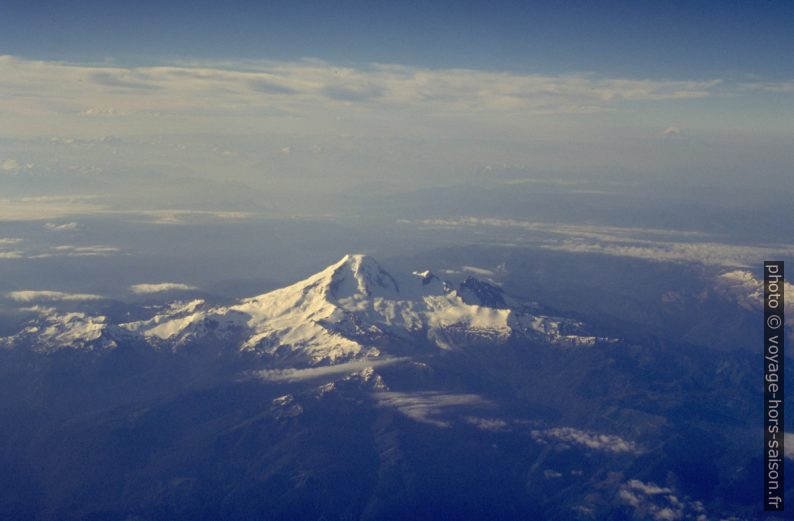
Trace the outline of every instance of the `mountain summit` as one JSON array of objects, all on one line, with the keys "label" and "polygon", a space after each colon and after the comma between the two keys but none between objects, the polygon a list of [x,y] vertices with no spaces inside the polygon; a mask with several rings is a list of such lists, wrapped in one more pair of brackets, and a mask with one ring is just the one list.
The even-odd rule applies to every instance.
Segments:
[{"label": "mountain summit", "polygon": [[328,288],[332,297],[341,298],[358,296],[373,297],[393,297],[401,292],[399,286],[394,278],[380,266],[374,258],[361,254],[348,254],[335,264],[318,274],[321,279],[329,282]]}]

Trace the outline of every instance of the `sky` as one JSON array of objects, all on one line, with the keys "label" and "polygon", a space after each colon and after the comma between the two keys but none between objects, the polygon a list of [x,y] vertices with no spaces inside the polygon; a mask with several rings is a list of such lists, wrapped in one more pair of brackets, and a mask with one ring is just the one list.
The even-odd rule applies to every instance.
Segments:
[{"label": "sky", "polygon": [[311,56],[339,64],[394,63],[433,68],[468,68],[548,73],[595,72],[607,75],[663,79],[708,79],[756,75],[771,81],[791,79],[787,58],[794,42],[789,28],[794,10],[790,2],[683,1],[543,2],[448,2],[386,1],[380,0],[331,2],[298,0],[289,2],[255,1],[210,2],[206,1],[96,1],[48,2],[4,0],[0,42],[6,54],[35,58],[93,61],[111,58],[127,64],[183,58],[295,60]]},{"label": "sky", "polygon": [[500,195],[523,183],[552,183],[605,193],[620,186],[634,194],[665,194],[671,202],[689,201],[697,193],[730,207],[762,202],[767,192],[785,200],[794,190],[790,173],[794,158],[794,76],[790,64],[794,41],[790,28],[794,4],[783,1],[747,2],[206,2],[100,1],[46,2],[3,0],[0,4],[0,138],[0,219],[22,219],[110,209],[243,211],[322,215],[341,211],[351,197],[459,186],[486,188],[496,208]]},{"label": "sky", "polygon": [[231,295],[298,279],[352,251],[388,256],[418,254],[446,246],[525,247],[547,252],[624,257],[661,262],[698,262],[721,269],[750,268],[767,257],[792,258],[794,230],[789,213],[794,192],[794,71],[792,67],[794,3],[788,1],[614,2],[323,2],[90,1],[50,2],[0,0],[0,292],[36,291],[35,295],[142,295],[159,288],[222,286]]}]

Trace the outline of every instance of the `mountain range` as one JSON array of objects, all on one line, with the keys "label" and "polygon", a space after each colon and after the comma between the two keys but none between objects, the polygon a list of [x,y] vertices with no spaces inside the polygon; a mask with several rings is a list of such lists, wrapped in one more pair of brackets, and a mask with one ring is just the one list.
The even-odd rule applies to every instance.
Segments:
[{"label": "mountain range", "polygon": [[365,255],[348,255],[322,271],[284,288],[225,304],[195,299],[103,315],[88,302],[82,309],[31,308],[37,315],[15,334],[0,339],[0,425],[0,512],[10,519],[568,519],[759,519],[757,493],[763,465],[758,445],[760,368],[751,355],[649,335],[607,336],[581,320],[564,315],[491,282],[468,277],[453,284],[426,270],[398,274]]},{"label": "mountain range", "polygon": [[73,312],[60,314],[49,308],[37,308],[41,315],[17,334],[2,340],[8,346],[28,344],[36,350],[81,349],[113,349],[123,342],[144,341],[156,349],[176,349],[201,339],[213,341],[264,357],[289,358],[312,364],[332,364],[353,359],[376,358],[383,354],[377,346],[392,343],[411,345],[426,342],[440,349],[454,349],[470,343],[485,342],[498,344],[513,338],[536,338],[557,344],[592,345],[599,340],[593,335],[577,334],[582,327],[577,321],[532,314],[532,305],[508,298],[498,286],[470,277],[457,285],[442,280],[428,270],[397,277],[386,271],[371,256],[348,255],[322,271],[290,286],[240,301],[228,306],[211,306],[200,300],[173,303],[142,320],[113,324],[104,316]]}]

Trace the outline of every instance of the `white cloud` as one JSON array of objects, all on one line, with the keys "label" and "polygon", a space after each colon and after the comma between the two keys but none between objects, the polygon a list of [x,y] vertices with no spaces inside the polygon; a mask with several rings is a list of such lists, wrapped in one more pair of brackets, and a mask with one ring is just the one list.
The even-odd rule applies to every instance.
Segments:
[{"label": "white cloud", "polygon": [[[34,163],[45,180],[67,171],[66,164],[80,171],[80,180],[108,194],[108,205],[124,193],[122,185],[135,186],[129,171],[165,171],[188,177],[215,179],[222,170],[224,177],[273,193],[296,182],[293,172],[301,173],[301,184],[313,190],[340,189],[341,182],[377,178],[399,185],[404,181],[435,185],[434,179],[459,180],[461,173],[472,173],[486,164],[518,164],[543,172],[549,167],[569,172],[583,169],[603,171],[616,166],[659,172],[658,150],[622,142],[626,136],[653,135],[666,126],[656,111],[641,119],[648,128],[627,129],[629,119],[613,117],[614,112],[642,113],[644,105],[654,110],[659,99],[671,103],[731,91],[717,79],[669,81],[609,77],[590,73],[540,74],[467,69],[432,69],[390,64],[346,66],[315,60],[283,61],[177,62],[161,66],[121,67],[111,63],[90,65],[0,56],[0,75],[15,81],[0,83],[0,109],[13,131],[7,156]],[[174,140],[212,143],[222,147],[234,142],[235,151],[190,153],[168,149]],[[22,214],[37,215],[34,210],[0,206],[0,218],[22,219]],[[50,205],[40,219],[59,219],[66,215]],[[323,150],[323,161],[310,158],[313,150]],[[116,135],[119,142],[108,142],[96,136]],[[621,154],[611,153],[619,138]],[[692,124],[683,120],[674,122],[687,129]],[[91,146],[93,154],[75,154]],[[254,140],[267,146],[254,147]]]},{"label": "white cloud", "polygon": [[625,503],[635,508],[639,507],[641,501],[639,497],[628,489],[624,487],[619,492],[619,498]]},{"label": "white cloud", "polygon": [[672,488],[659,486],[653,483],[632,479],[620,486],[618,490],[618,497],[620,501],[634,509],[634,519],[647,519],[657,521],[674,521],[682,519],[708,519],[702,503],[698,501],[693,501],[688,498],[679,499]]},{"label": "white cloud", "polygon": [[29,172],[33,170],[35,164],[29,163],[21,163],[15,159],[9,158],[0,163],[0,171],[9,174],[18,174],[22,172]]},{"label": "white cloud", "polygon": [[537,441],[543,443],[561,443],[563,446],[568,445],[577,445],[591,449],[617,453],[630,453],[637,454],[641,452],[637,445],[616,435],[596,434],[568,427],[562,427],[543,430],[532,430],[531,435]]},{"label": "white cloud", "polygon": [[784,457],[789,459],[794,460],[794,433],[784,433],[784,440],[785,450]]},{"label": "white cloud", "polygon": [[682,139],[684,137],[680,128],[675,126],[671,126],[658,133],[656,136],[665,139]]},{"label": "white cloud", "polygon": [[658,521],[672,521],[677,520],[682,518],[680,512],[676,511],[669,507],[665,507],[660,509],[654,513],[654,519]]},{"label": "white cloud", "polygon": [[62,245],[51,247],[41,253],[34,253],[27,255],[27,258],[34,259],[38,259],[56,257],[101,257],[110,256],[118,254],[121,250],[117,247],[98,245],[81,246],[73,245]]},{"label": "white cloud", "polygon": [[[761,309],[763,304],[763,281],[755,277],[750,271],[742,270],[734,270],[719,275],[716,280],[716,289],[725,296],[734,300],[741,306],[747,309]],[[791,285],[785,282],[785,289],[790,289]]]},{"label": "white cloud", "polygon": [[631,480],[627,483],[629,487],[635,490],[641,491],[643,494],[648,495],[667,494],[672,492],[671,489],[664,487],[660,487],[652,483],[645,483],[641,481],[637,480]]},{"label": "white cloud", "polygon": [[19,259],[24,258],[24,254],[22,251],[15,249],[6,249],[10,246],[19,244],[22,240],[18,238],[0,238],[0,259]]},{"label": "white cloud", "polygon": [[495,275],[494,271],[488,269],[471,266],[462,266],[461,270],[475,275],[487,277],[492,277]]},{"label": "white cloud", "polygon": [[[721,274],[716,278],[715,289],[721,294],[730,300],[735,302],[740,306],[749,310],[763,310],[763,280],[756,277],[752,272],[744,270],[734,270]],[[794,306],[787,306],[784,311],[787,329],[794,329]],[[794,285],[784,281],[784,291],[789,295],[794,294]]]},{"label": "white cloud", "polygon": [[44,224],[45,228],[52,231],[69,231],[78,229],[78,224],[76,222],[56,223],[49,222]]},{"label": "white cloud", "polygon": [[637,241],[641,237],[656,236],[663,237],[667,236],[676,237],[697,237],[703,234],[696,232],[664,229],[629,227],[585,225],[528,221],[513,219],[483,218],[477,217],[462,217],[451,219],[427,219],[414,222],[422,226],[445,228],[467,228],[478,227],[501,228],[507,229],[514,228],[526,231],[532,231],[576,237],[590,238],[617,242],[622,241]]},{"label": "white cloud", "polygon": [[253,375],[258,378],[268,381],[279,382],[291,382],[308,380],[322,377],[340,375],[347,375],[365,370],[371,368],[383,366],[405,361],[405,358],[382,358],[380,359],[367,359],[359,360],[326,366],[306,368],[290,368],[274,370],[263,370],[254,372]]},{"label": "white cloud", "polygon": [[[532,235],[526,234],[520,239],[512,238],[528,244],[536,244],[545,249],[581,253],[596,253],[606,255],[623,256],[665,262],[692,262],[729,267],[744,267],[758,264],[767,258],[794,256],[794,245],[784,244],[777,246],[745,246],[704,241],[705,234],[697,232],[629,227],[577,225],[490,218],[464,217],[453,219],[431,219],[416,221],[419,226],[445,229],[462,228],[518,229],[527,232],[536,232]],[[565,237],[563,239],[549,239],[548,234]]]},{"label": "white cloud", "polygon": [[738,85],[738,89],[745,91],[755,91],[785,94],[789,94],[794,93],[794,81],[782,81],[780,82],[769,82],[743,83]]},{"label": "white cloud", "polygon": [[101,296],[93,294],[69,293],[57,291],[43,290],[21,290],[7,293],[7,296],[13,300],[20,302],[47,301],[78,301],[99,300],[105,298]]},{"label": "white cloud", "polygon": [[[194,122],[207,114],[244,114],[267,108],[294,114],[306,114],[336,106],[365,105],[370,109],[410,109],[449,112],[476,111],[555,113],[598,112],[622,101],[650,101],[707,97],[720,81],[661,81],[605,77],[592,74],[572,74],[558,75],[496,72],[468,69],[426,69],[400,65],[374,64],[358,67],[343,67],[317,60],[285,62],[189,63],[177,65],[127,68],[109,65],[84,65],[47,61],[35,61],[0,55],[0,75],[16,79],[0,87],[0,108],[13,114],[39,117],[54,109],[58,113],[95,120],[121,118],[165,119],[164,124],[176,123],[173,118],[189,117]],[[40,99],[50,102],[44,108]]]},{"label": "white cloud", "polygon": [[481,406],[489,403],[480,396],[473,394],[455,394],[435,392],[419,392],[413,393],[391,392],[378,392],[375,396],[380,406],[393,407],[408,417],[419,422],[431,424],[440,427],[450,427],[450,422],[437,418],[449,410],[469,406]]},{"label": "white cloud", "polygon": [[496,418],[482,418],[471,416],[465,418],[467,422],[482,430],[494,432],[498,432],[509,431],[510,429],[506,421]]},{"label": "white cloud", "polygon": [[97,202],[97,195],[62,195],[57,196],[22,197],[18,198],[0,198],[0,220],[15,221],[50,219],[59,219],[70,215],[96,213],[106,208]]},{"label": "white cloud", "polygon": [[5,159],[0,166],[0,170],[9,173],[17,173],[21,168],[21,166],[17,160],[13,159]]},{"label": "white cloud", "polygon": [[575,253],[595,253],[607,255],[631,257],[649,260],[667,262],[694,262],[712,265],[730,267],[744,267],[757,264],[768,258],[794,255],[794,247],[790,246],[775,247],[743,246],[710,242],[648,242],[643,244],[638,239],[637,244],[623,244],[576,241],[566,241],[556,244],[547,244],[542,248]]},{"label": "white cloud", "polygon": [[36,305],[25,307],[18,308],[20,311],[36,313],[42,315],[47,315],[56,314],[58,310],[54,307],[46,306],[35,304]]},{"label": "white cloud", "polygon": [[141,283],[130,286],[130,290],[134,293],[139,294],[144,294],[171,291],[186,291],[199,289],[194,286],[181,283],[165,282],[161,283]]},{"label": "white cloud", "polygon": [[117,212],[144,216],[152,219],[149,224],[182,225],[200,218],[210,218],[222,220],[243,220],[251,218],[254,214],[249,212],[235,211],[184,210],[162,209],[164,210],[155,210],[123,211]]},{"label": "white cloud", "polygon": [[[18,247],[12,250],[7,249],[7,246],[16,244],[22,242],[21,239],[0,239],[0,259],[43,259],[59,257],[103,257],[116,255],[121,252],[120,248],[112,246],[100,245],[88,245],[84,246],[74,245],[42,246],[29,246],[23,250]],[[67,223],[64,225],[53,225],[52,227],[45,225],[45,228],[55,231],[64,230],[71,230],[75,229],[74,223]]]}]

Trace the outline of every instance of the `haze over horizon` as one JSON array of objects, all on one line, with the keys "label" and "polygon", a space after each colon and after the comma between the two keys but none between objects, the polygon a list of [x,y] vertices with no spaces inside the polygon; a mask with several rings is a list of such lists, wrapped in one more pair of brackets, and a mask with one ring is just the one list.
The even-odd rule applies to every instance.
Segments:
[{"label": "haze over horizon", "polygon": [[[792,19],[792,4],[614,2],[607,5],[506,2],[490,7],[485,3],[317,2],[236,2],[228,6],[207,2],[72,2],[68,4],[9,1],[0,22],[0,186],[5,201],[4,219],[116,210],[185,209],[317,216],[342,213],[356,198],[382,194],[398,195],[408,206],[416,202],[416,190],[455,186],[485,188],[484,196],[496,201],[519,185],[684,200],[730,207],[763,208],[766,199],[791,200],[794,77],[788,64],[794,41],[785,21]],[[21,209],[20,197],[57,198],[26,203]],[[466,216],[466,206],[459,203],[452,213]]]}]

